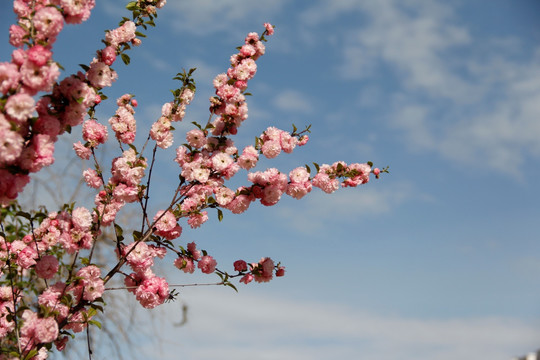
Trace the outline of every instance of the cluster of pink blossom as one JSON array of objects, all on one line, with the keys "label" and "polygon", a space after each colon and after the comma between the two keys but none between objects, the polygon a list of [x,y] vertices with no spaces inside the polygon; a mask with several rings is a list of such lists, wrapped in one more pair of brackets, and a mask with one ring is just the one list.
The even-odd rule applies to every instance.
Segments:
[{"label": "cluster of pink blossom", "polygon": [[117,100],[118,108],[114,116],[109,119],[109,123],[117,138],[121,143],[130,144],[135,140],[136,130],[136,122],[134,116],[135,111],[134,109],[138,104],[131,94],[125,94]]},{"label": "cluster of pink blossom", "polygon": [[162,107],[161,116],[152,126],[150,132],[151,138],[156,141],[157,145],[161,148],[165,149],[171,146],[173,142],[173,136],[172,131],[173,127],[171,123],[181,121],[185,114],[186,105],[189,105],[193,98],[194,92],[189,88],[185,88],[181,93],[177,100],[177,101],[165,103]]},{"label": "cluster of pink blossom", "polygon": [[274,127],[269,127],[261,136],[259,139],[260,144],[260,149],[263,155],[269,159],[277,157],[283,150],[286,153],[291,153],[297,145],[301,146],[306,144],[308,140],[307,134],[299,138],[286,131],[278,129]]},{"label": "cluster of pink blossom", "polygon": [[320,167],[318,172],[313,179],[313,185],[321,189],[327,193],[331,193],[335,191],[339,188],[339,178],[345,178],[341,184],[343,187],[355,187],[368,182],[370,173],[373,172],[380,173],[380,169],[375,168],[372,172],[371,165],[366,163],[362,164],[355,163],[348,165],[343,162],[337,162],[331,165],[324,164]]},{"label": "cluster of pink blossom", "polygon": [[[243,92],[246,90],[248,81],[253,78],[257,70],[256,60],[265,53],[264,36],[260,38],[257,33],[253,32],[248,34],[243,45],[238,53],[231,56],[230,61],[231,65],[226,73],[220,74],[215,78],[213,84],[216,90],[216,96],[211,98],[211,111],[218,116],[212,123],[213,127],[212,135],[223,136],[230,134],[236,134],[238,128],[243,121],[247,119],[247,104]],[[265,24],[265,34],[271,35],[273,32],[273,27],[269,24]]]},{"label": "cluster of pink blossom", "polygon": [[249,272],[248,269],[248,264],[243,260],[239,260],[235,261],[233,265],[235,270],[239,272],[239,274],[243,275],[239,282],[247,284],[254,280],[259,283],[264,282],[268,282],[273,279],[274,269],[275,271],[275,275],[278,277],[284,276],[285,272],[285,268],[279,264],[275,265],[273,260],[268,257],[264,257],[257,263],[253,263],[249,264]]},{"label": "cluster of pink blossom", "polygon": [[[6,204],[15,199],[29,181],[28,173],[38,171],[54,162],[53,151],[57,136],[72,127],[81,124],[87,112],[93,112],[93,107],[101,102],[100,89],[111,86],[117,78],[117,73],[110,67],[127,44],[139,45],[141,40],[136,37],[137,25],[132,21],[126,21],[118,28],[108,31],[105,37],[105,48],[97,52],[97,56],[83,72],[67,77],[59,83],[56,82],[60,74],[59,67],[52,57],[52,48],[65,23],[80,23],[88,19],[95,4],[95,0],[15,0],[13,9],[19,21],[10,27],[10,43],[18,49],[13,50],[11,62],[0,62],[0,92],[2,96],[0,103],[0,138],[5,139],[0,146],[0,204]],[[123,105],[123,110],[117,114],[120,124],[113,125],[113,129],[121,142],[132,143],[135,134],[134,123],[128,114],[130,109]],[[155,12],[155,8],[160,8],[165,4],[164,0],[141,2],[140,6],[149,8],[146,14]],[[83,158],[89,158],[91,144],[82,145],[79,141],[75,146],[76,153]],[[36,102],[33,97],[40,92],[51,92]]]},{"label": "cluster of pink blossom", "polygon": [[[169,249],[177,254],[174,265],[185,273],[194,273],[197,268],[204,274],[218,273],[223,285],[231,285],[229,277],[241,277],[240,283],[265,282],[285,274],[285,268],[268,257],[249,264],[243,260],[236,261],[233,268],[239,273],[232,276],[218,269],[216,260],[191,242],[177,251],[172,241],[180,237],[183,232],[178,220],[185,217],[190,228],[198,228],[208,220],[208,209],[217,209],[220,221],[223,208],[237,214],[242,213],[256,200],[267,207],[277,204],[284,194],[300,200],[316,186],[329,193],[341,186],[352,187],[369,182],[370,172],[379,177],[380,169],[371,170],[371,164],[346,164],[342,162],[317,167],[318,173],[311,179],[309,167],[299,167],[286,174],[274,168],[248,173],[247,178],[251,185],[230,189],[224,184],[242,169],[250,170],[258,164],[260,154],[271,159],[307,143],[308,137],[294,128],[292,133],[272,127],[267,128],[252,146],[247,146],[240,152],[228,136],[236,134],[243,121],[247,119],[246,89],[257,70],[256,60],[265,53],[265,35],[273,35],[273,26],[267,23],[263,34],[249,33],[239,51],[231,57],[229,70],[214,79],[215,95],[210,100],[211,117],[206,127],[198,126],[186,134],[186,143],[177,148],[175,160],[181,168],[179,185],[168,210],[159,210],[151,221],[147,212],[148,190],[141,183],[149,164],[133,145],[136,133],[135,110],[138,102],[129,93],[117,99],[118,108],[109,123],[119,143],[122,155],[113,159],[109,178],[106,182],[99,164],[84,171],[83,176],[88,186],[100,190],[94,198],[95,210],[65,206],[63,211],[50,213],[26,236],[8,239],[0,236],[0,277],[9,271],[9,276],[37,280],[41,287],[32,286],[37,304],[27,305],[24,290],[14,285],[0,287],[0,341],[17,328],[19,355],[28,355],[31,349],[38,353],[31,359],[45,359],[53,342],[60,351],[66,346],[68,330],[80,333],[91,323],[108,281],[115,274],[122,273],[126,287],[145,308],[154,308],[171,297],[168,281],[152,272],[156,258],[163,259]],[[113,84],[118,74],[111,68],[119,54],[127,64],[130,60],[124,53],[130,46],[139,44],[137,25],[145,23],[135,15],[150,17],[165,4],[166,0],[138,0],[127,4],[134,9],[134,21],[124,20],[118,28],[108,31],[104,39],[105,46],[84,70],[57,83],[58,67],[52,59],[52,44],[65,23],[76,23],[87,20],[95,0],[15,0],[14,7],[20,21],[10,29],[10,42],[20,48],[13,52],[12,61],[0,64],[0,136],[4,140],[0,146],[0,204],[6,204],[16,197],[29,180],[28,173],[37,171],[53,162],[54,143],[64,131],[82,123],[82,141],[73,145],[79,158],[89,160],[99,145],[108,141],[108,128],[94,119],[95,107],[105,98],[100,90]],[[81,263],[66,264],[63,257],[66,253],[78,260],[80,251],[92,249],[101,227],[113,224],[119,211],[126,203],[140,202],[143,212],[143,230],[133,233],[133,243],[125,244],[116,224],[118,262],[103,278],[99,267],[91,263],[93,250]],[[191,77],[193,69],[174,78],[183,81],[183,88],[173,91],[174,100],[163,105],[159,119],[152,126],[148,135],[157,143],[153,149],[170,147],[173,142],[172,123],[181,121],[194,96],[195,86]],[[19,303],[23,303],[18,323],[12,320]],[[33,96],[41,91],[52,92],[35,102]],[[133,270],[129,275],[120,271],[125,263]],[[57,281],[63,273],[69,273],[64,282]],[[152,174],[153,156],[148,174]],[[129,144],[129,149],[124,151],[123,144]]]},{"label": "cluster of pink blossom", "polygon": [[163,303],[169,297],[169,290],[168,285],[165,279],[157,276],[153,272],[151,268],[154,264],[154,257],[163,258],[166,254],[166,248],[147,244],[139,241],[131,244],[122,248],[122,255],[134,272],[124,278],[124,282],[130,292],[134,294],[143,307],[148,308],[153,308]]},{"label": "cluster of pink blossom", "polygon": [[[131,203],[139,200],[141,195],[141,180],[144,176],[144,171],[147,166],[146,159],[136,153],[134,149],[131,148],[123,152],[122,156],[113,159],[112,163],[111,172],[112,176],[109,180],[105,190],[101,190],[95,197],[96,211],[94,214],[94,220],[104,226],[110,225],[114,220],[119,210],[127,203]],[[87,177],[87,182],[90,187],[94,187],[102,182],[96,176],[95,170],[89,169],[85,174]]]},{"label": "cluster of pink blossom", "polygon": [[[94,0],[87,0],[75,2],[64,0],[15,0],[13,9],[18,18],[18,22],[10,27],[10,44],[17,48],[13,51],[11,62],[0,62],[0,92],[4,101],[0,101],[0,138],[6,139],[0,147],[0,204],[5,204],[14,199],[29,181],[27,173],[39,171],[43,167],[53,163],[54,142],[65,127],[78,123],[72,118],[84,112],[74,105],[80,97],[72,93],[62,97],[62,101],[56,101],[57,105],[52,105],[66,89],[57,85],[56,81],[60,73],[58,65],[52,58],[52,47],[65,22],[70,23],[79,23],[87,19],[94,4]],[[36,103],[33,96],[42,91],[53,91],[50,97],[44,97]],[[34,117],[36,111],[38,116]]]},{"label": "cluster of pink blossom", "polygon": [[197,267],[205,274],[211,274],[216,270],[217,262],[212,256],[206,254],[202,255],[200,250],[197,250],[196,245],[193,241],[187,245],[187,250],[184,251],[175,259],[174,264],[177,268],[187,273],[194,273],[195,269],[195,263],[197,263]]}]

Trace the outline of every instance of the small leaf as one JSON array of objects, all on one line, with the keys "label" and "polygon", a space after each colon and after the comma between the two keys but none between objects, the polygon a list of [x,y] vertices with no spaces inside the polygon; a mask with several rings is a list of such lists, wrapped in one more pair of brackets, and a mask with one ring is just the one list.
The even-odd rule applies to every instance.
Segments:
[{"label": "small leaf", "polygon": [[126,5],[126,9],[131,11],[138,10],[139,7],[138,6],[136,1],[132,1],[130,2]]},{"label": "small leaf", "polygon": [[126,64],[124,65],[129,65],[130,63],[130,57],[126,54],[122,53],[124,54],[121,54],[122,61]]},{"label": "small leaf", "polygon": [[221,222],[223,219],[223,213],[221,209],[217,209],[218,215],[218,220]]}]

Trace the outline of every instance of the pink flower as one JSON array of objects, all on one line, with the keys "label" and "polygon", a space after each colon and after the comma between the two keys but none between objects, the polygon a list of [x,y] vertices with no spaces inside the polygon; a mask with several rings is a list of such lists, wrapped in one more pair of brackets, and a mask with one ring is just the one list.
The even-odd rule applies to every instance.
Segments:
[{"label": "pink flower", "polygon": [[243,283],[247,284],[251,282],[254,278],[255,277],[251,274],[247,274],[243,276],[240,280],[241,283]]},{"label": "pink flower", "polygon": [[274,264],[273,260],[267,257],[261,259],[258,264],[255,264],[252,272],[254,276],[254,280],[257,282],[267,282],[271,280],[273,276]]},{"label": "pink flower", "polygon": [[90,65],[90,67],[87,73],[87,77],[90,82],[94,87],[99,88],[110,87],[114,81],[116,81],[118,76],[116,72],[103,62],[98,61],[95,59]]},{"label": "pink flower", "polygon": [[202,272],[206,274],[210,274],[214,272],[217,264],[216,260],[212,257],[208,255],[204,256],[199,260],[198,267]]},{"label": "pink flower", "polygon": [[162,304],[169,296],[169,288],[167,283],[165,279],[156,276],[152,276],[143,280],[141,284],[137,288],[135,292],[136,298],[141,304],[144,308],[151,309]]},{"label": "pink flower", "polygon": [[116,47],[123,43],[129,42],[135,38],[136,26],[134,22],[130,21],[126,21],[124,24],[117,28],[108,32],[107,33],[105,39],[111,46]]},{"label": "pink flower", "polygon": [[208,220],[208,215],[207,211],[204,211],[199,214],[192,214],[189,216],[188,223],[193,229],[199,227]]},{"label": "pink flower", "polygon": [[195,270],[195,266],[192,258],[181,256],[174,261],[174,265],[179,269],[185,272],[186,273],[193,273]]},{"label": "pink flower", "polygon": [[201,253],[200,251],[196,249],[196,243],[194,242],[192,242],[187,244],[187,249],[189,253],[194,260],[196,260],[200,259],[201,255]]},{"label": "pink flower", "polygon": [[278,141],[270,140],[269,141],[265,141],[261,148],[261,150],[264,156],[270,159],[277,157],[280,153],[282,148],[281,149],[281,145]]},{"label": "pink flower", "polygon": [[34,16],[33,21],[34,26],[36,30],[36,38],[39,40],[46,40],[50,43],[53,43],[55,41],[56,37],[62,29],[64,23],[64,19],[62,15],[59,10],[55,7],[51,7],[47,6],[42,8],[38,10]]},{"label": "pink flower", "polygon": [[238,260],[234,262],[234,270],[237,271],[241,272],[243,271],[247,271],[247,263],[243,260]]},{"label": "pink flower", "polygon": [[13,163],[20,155],[23,149],[24,144],[24,140],[20,134],[14,131],[12,131],[8,128],[4,129],[0,127],[0,137],[3,141],[0,141],[0,164],[4,163],[5,164]]},{"label": "pink flower", "polygon": [[116,59],[116,48],[112,46],[106,46],[101,52],[101,61],[107,65],[110,66],[113,64]]},{"label": "pink flower", "polygon": [[205,145],[206,145],[207,140],[205,135],[204,132],[198,129],[194,129],[187,132],[186,137],[187,142],[193,147],[197,148],[201,148]]},{"label": "pink flower", "polygon": [[157,145],[162,148],[165,149],[171,146],[173,142],[173,136],[171,131],[171,122],[167,118],[162,116],[153,124],[150,131],[150,135],[152,139],[156,141]]},{"label": "pink flower", "polygon": [[77,272],[77,276],[82,278],[81,282],[83,287],[83,299],[89,301],[93,301],[98,298],[101,297],[105,289],[103,281],[100,277],[101,273],[100,269],[97,266],[91,265],[81,269]]},{"label": "pink flower", "polygon": [[272,25],[269,23],[264,23],[264,26],[268,35],[273,35],[274,33],[274,29],[273,25]]},{"label": "pink flower", "polygon": [[8,97],[5,107],[6,114],[12,118],[20,122],[24,122],[30,117],[31,117],[35,109],[35,102],[33,98],[29,95],[24,93],[19,93]]},{"label": "pink flower", "polygon": [[92,119],[86,121],[83,125],[83,139],[88,142],[89,142],[91,147],[95,147],[99,144],[102,144],[106,142],[108,137],[108,133],[107,128],[103,125]]},{"label": "pink flower", "polygon": [[15,89],[21,77],[18,68],[15,64],[7,62],[2,62],[0,65],[0,92],[7,94],[11,89]]},{"label": "pink flower", "polygon": [[35,64],[36,65],[41,67],[43,66],[51,59],[52,53],[51,51],[47,49],[40,45],[36,45],[32,47],[27,51],[28,60]]},{"label": "pink flower", "polygon": [[46,318],[42,318],[37,320],[35,330],[35,335],[37,342],[44,343],[49,343],[54,341],[59,335],[59,331],[58,324],[54,317],[48,317]]},{"label": "pink flower", "polygon": [[89,210],[83,207],[79,207],[75,209],[74,209],[72,213],[72,222],[74,227],[79,230],[84,232],[89,230],[92,224],[92,215],[91,215]]},{"label": "pink flower", "polygon": [[165,211],[158,211],[154,218],[155,224],[154,226],[156,230],[154,234],[164,237],[169,240],[172,240],[181,236],[182,231],[182,227],[178,225],[177,221],[174,215],[171,211],[163,212]]},{"label": "pink flower", "polygon": [[59,263],[56,257],[52,255],[46,255],[41,257],[41,259],[37,262],[35,267],[37,275],[41,278],[46,279],[52,279],[57,272],[59,267]]},{"label": "pink flower", "polygon": [[103,184],[102,180],[94,169],[88,169],[83,172],[83,175],[88,186],[96,189],[100,188]]},{"label": "pink flower", "polygon": [[92,153],[91,149],[87,147],[85,147],[79,140],[78,142],[73,144],[73,147],[78,157],[82,158],[80,159],[88,160],[90,157]]}]

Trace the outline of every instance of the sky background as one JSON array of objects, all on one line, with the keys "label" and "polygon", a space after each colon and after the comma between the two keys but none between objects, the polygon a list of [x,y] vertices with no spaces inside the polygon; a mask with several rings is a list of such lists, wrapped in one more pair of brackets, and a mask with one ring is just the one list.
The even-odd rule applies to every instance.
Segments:
[{"label": "sky background", "polygon": [[[132,65],[114,64],[120,79],[105,93],[113,100],[127,92],[137,95],[138,144],[143,144],[148,127],[159,117],[161,105],[171,100],[169,89],[177,87],[172,77],[183,68],[196,68],[197,95],[182,124],[177,127],[176,146],[184,142],[183,133],[192,128],[190,121],[206,122],[214,75],[226,71],[229,59],[249,31],[262,32],[264,22],[275,24],[276,32],[266,44],[266,53],[258,62],[258,73],[250,83],[249,116],[235,140],[238,149],[248,145],[270,125],[287,130],[312,124],[309,144],[273,161],[261,161],[258,171],[273,166],[286,173],[303,164],[372,161],[378,167],[390,166],[390,174],[357,189],[341,189],[330,196],[317,189],[300,201],[287,197],[272,208],[253,203],[248,212],[238,216],[227,212],[221,224],[214,217],[196,232],[185,229],[181,242],[195,241],[218,260],[218,265],[226,270],[238,257],[252,262],[267,255],[287,266],[286,276],[265,284],[241,284],[239,293],[220,287],[180,288],[180,300],[149,312],[141,310],[133,321],[134,354],[143,359],[317,359],[340,358],[391,360],[509,360],[540,348],[540,189],[540,2],[532,0],[450,1],[408,0],[343,0],[329,1],[169,0],[142,45],[129,53]],[[54,48],[55,58],[71,73],[94,56],[104,29],[114,28],[122,16],[127,16],[123,1],[98,1],[90,20],[80,26],[67,26]],[[155,211],[169,200],[179,172],[170,151],[161,152],[151,194]],[[10,58],[7,30],[14,19],[9,0],[0,4],[0,28],[4,34],[0,62]],[[187,276],[173,268],[171,259],[161,267],[174,284],[215,281],[213,277]],[[64,174],[71,150],[59,143],[53,173]],[[104,124],[115,110],[111,100],[99,108],[100,118]],[[173,326],[182,319],[181,306],[188,306],[188,322],[182,326]],[[95,359],[109,359],[112,350],[103,346]],[[68,197],[74,186],[61,190],[61,196]],[[70,142],[81,139],[79,127]],[[92,197],[77,200],[91,204]]]}]

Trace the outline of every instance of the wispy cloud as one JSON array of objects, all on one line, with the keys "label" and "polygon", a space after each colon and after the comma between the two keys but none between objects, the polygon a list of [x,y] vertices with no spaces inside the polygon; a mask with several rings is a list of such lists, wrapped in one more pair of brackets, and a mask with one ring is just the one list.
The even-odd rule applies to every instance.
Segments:
[{"label": "wispy cloud", "polygon": [[344,78],[375,81],[377,76],[389,70],[395,77],[393,100],[381,101],[379,105],[389,109],[390,124],[403,132],[406,146],[413,150],[432,151],[451,161],[477,168],[488,168],[511,175],[519,172],[527,156],[539,157],[540,117],[540,48],[526,48],[519,39],[508,36],[486,38],[471,32],[465,23],[457,21],[457,7],[433,1],[413,1],[405,3],[393,0],[374,2],[343,1],[338,3],[318,2],[303,14],[303,26],[315,28],[332,21],[340,21],[341,17],[354,13],[364,20],[343,31],[339,45],[344,58],[337,70]]},{"label": "wispy cloud", "polygon": [[[424,319],[371,313],[354,307],[311,301],[295,301],[290,299],[276,298],[245,289],[238,294],[217,289],[206,289],[198,288],[183,292],[185,301],[189,309],[189,322],[183,327],[167,326],[165,345],[160,355],[161,359],[174,359],[180,352],[183,358],[196,359],[232,358],[237,359],[304,359],[353,358],[385,360],[453,360],[457,359],[470,360],[485,358],[496,360],[507,360],[524,351],[535,348],[540,330],[532,325],[507,318],[496,317],[484,318]],[[178,311],[178,303],[163,309],[168,315]],[[219,290],[219,301],[214,297]],[[148,353],[156,353],[154,348]]]},{"label": "wispy cloud", "polygon": [[314,106],[308,99],[306,95],[301,92],[295,90],[287,89],[289,90],[284,90],[278,93],[274,99],[274,103],[277,108],[284,111],[288,111],[304,113],[312,113]]}]

